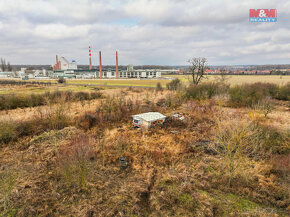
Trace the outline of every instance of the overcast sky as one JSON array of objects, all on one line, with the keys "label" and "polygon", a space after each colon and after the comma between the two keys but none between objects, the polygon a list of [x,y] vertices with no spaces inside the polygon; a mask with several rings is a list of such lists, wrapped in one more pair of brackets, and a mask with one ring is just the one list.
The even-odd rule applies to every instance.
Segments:
[{"label": "overcast sky", "polygon": [[[14,64],[54,64],[56,54],[63,56],[70,60],[75,60],[80,64],[88,64],[88,46],[91,45],[92,49],[93,65],[98,64],[98,51],[102,50],[103,64],[115,64],[115,51],[119,50],[119,64],[125,65],[130,63],[136,65],[148,64],[163,65],[186,65],[189,57],[206,57],[211,65],[267,64],[290,64],[290,0],[284,0],[156,0],[0,0],[0,56]],[[249,9],[277,9],[278,19],[277,23],[249,23]]]}]

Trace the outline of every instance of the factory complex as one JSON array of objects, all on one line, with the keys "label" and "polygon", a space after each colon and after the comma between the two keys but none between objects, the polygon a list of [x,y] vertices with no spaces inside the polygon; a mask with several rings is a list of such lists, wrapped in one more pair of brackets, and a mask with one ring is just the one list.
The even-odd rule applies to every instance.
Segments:
[{"label": "factory complex", "polygon": [[150,78],[161,78],[161,71],[156,69],[151,70],[145,69],[147,70],[134,70],[133,65],[128,65],[127,70],[119,70],[118,65],[118,53],[116,50],[116,65],[115,69],[102,69],[102,60],[101,51],[99,51],[99,69],[93,69],[92,64],[91,51],[91,47],[89,47],[89,69],[79,69],[75,60],[70,62],[64,57],[59,58],[56,54],[56,63],[52,66],[53,70],[52,77],[55,78],[63,77],[66,78],[74,78],[78,79],[83,78],[98,78],[102,79],[102,78],[106,79],[117,78],[145,78],[143,79]]},{"label": "factory complex", "polygon": [[98,66],[93,67],[92,63],[91,52],[91,48],[89,45],[89,66],[84,66],[78,67],[77,62],[74,60],[68,61],[65,57],[61,56],[60,59],[56,54],[56,60],[55,64],[51,65],[51,69],[37,69],[21,67],[19,71],[2,71],[0,67],[0,78],[21,78],[22,80],[35,79],[56,79],[60,78],[75,79],[128,79],[132,78],[139,79],[156,79],[161,78],[161,74],[173,73],[178,74],[183,71],[176,69],[134,69],[133,65],[129,64],[125,70],[124,66],[120,71],[118,61],[118,51],[116,51],[116,62],[115,67],[107,68],[109,67],[103,68],[102,63],[102,54],[99,50],[99,55]]}]

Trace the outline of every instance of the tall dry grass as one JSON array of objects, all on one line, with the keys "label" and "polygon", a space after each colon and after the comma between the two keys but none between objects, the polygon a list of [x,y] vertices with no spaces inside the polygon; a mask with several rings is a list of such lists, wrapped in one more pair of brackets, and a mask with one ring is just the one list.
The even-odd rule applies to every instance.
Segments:
[{"label": "tall dry grass", "polygon": [[34,107],[43,105],[47,105],[47,103],[58,103],[58,102],[61,97],[64,101],[68,102],[75,101],[81,101],[88,100],[97,99],[101,98],[102,94],[99,92],[82,92],[62,91],[57,91],[53,92],[47,92],[43,94],[18,95],[0,95],[0,110],[6,110],[19,108]]}]

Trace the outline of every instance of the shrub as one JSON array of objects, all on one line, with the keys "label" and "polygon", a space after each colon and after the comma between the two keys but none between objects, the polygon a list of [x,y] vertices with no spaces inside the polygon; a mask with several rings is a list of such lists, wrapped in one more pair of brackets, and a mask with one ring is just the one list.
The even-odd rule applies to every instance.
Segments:
[{"label": "shrub", "polygon": [[223,163],[227,171],[228,175],[228,181],[230,188],[232,184],[232,179],[236,176],[236,171],[240,166],[243,159],[243,153],[246,146],[249,142],[248,138],[249,138],[248,124],[240,123],[242,122],[237,122],[223,123],[219,123],[215,140],[215,149],[223,158]]},{"label": "shrub", "polygon": [[166,85],[167,89],[170,90],[177,90],[181,87],[181,83],[180,79],[175,79],[173,80],[167,84]]},{"label": "shrub", "polygon": [[102,93],[101,93],[97,91],[93,92],[91,92],[90,95],[90,99],[97,99],[102,97]]},{"label": "shrub", "polygon": [[81,101],[84,100],[88,100],[90,98],[90,94],[87,92],[78,92],[74,94],[74,97]]},{"label": "shrub", "polygon": [[10,121],[0,121],[0,143],[7,143],[13,140],[17,137],[16,126],[16,124],[14,122]]},{"label": "shrub", "polygon": [[[176,108],[181,105],[183,101],[183,97],[179,94],[167,94],[164,101],[165,106],[171,108]],[[160,103],[160,102],[161,101],[157,102]]]},{"label": "shrub", "polygon": [[58,164],[59,164],[61,170],[61,174],[69,188],[73,185],[78,185],[84,190],[86,185],[87,175],[88,177],[90,167],[90,163],[95,157],[95,153],[92,139],[86,135],[82,134],[75,137],[67,144],[61,146],[59,150]]},{"label": "shrub", "polygon": [[185,93],[185,97],[189,99],[196,99],[198,100],[211,99],[213,96],[226,93],[228,89],[228,87],[227,85],[213,82],[207,82],[197,85],[191,85],[187,88]]},{"label": "shrub", "polygon": [[160,83],[159,81],[156,86],[156,91],[162,91],[163,89],[161,84]]},{"label": "shrub", "polygon": [[267,157],[273,154],[285,154],[289,153],[288,143],[289,133],[290,132],[284,132],[277,129],[273,127],[268,126],[264,126],[256,123],[252,123],[249,127],[248,131],[252,132],[249,138],[251,142],[249,148],[248,150],[247,148],[247,153],[252,157]]},{"label": "shrub", "polygon": [[254,108],[259,110],[263,113],[265,118],[266,118],[268,114],[272,112],[274,109],[274,105],[269,97],[268,97],[257,103]]},{"label": "shrub", "polygon": [[64,78],[59,78],[58,81],[58,83],[62,84],[66,83],[66,79]]},{"label": "shrub", "polygon": [[96,125],[98,120],[96,114],[92,113],[86,113],[84,116],[80,117],[79,122],[78,120],[78,125],[83,128],[83,129],[88,130],[90,129]]},{"label": "shrub", "polygon": [[232,88],[231,87],[229,92],[230,96],[230,105],[236,107],[246,106],[253,107],[258,103],[265,99],[267,97],[273,97],[271,98],[277,97],[278,91],[278,86],[274,84],[266,83],[255,83],[253,84],[249,84],[239,85]]},{"label": "shrub", "polygon": [[30,120],[28,121],[24,121],[20,123],[17,124],[16,130],[17,134],[17,138],[25,136],[33,135],[33,134],[37,133],[38,129],[42,128],[40,127],[39,126],[39,121],[37,125],[34,120]]},{"label": "shrub", "polygon": [[139,110],[139,105],[135,102],[129,99],[125,99],[125,97],[123,96],[111,96],[113,97],[108,97],[101,102],[96,111],[97,112],[96,114],[100,122],[101,121],[113,121],[111,122],[119,121],[124,119],[128,119],[135,109],[135,111]]},{"label": "shrub", "polygon": [[278,91],[277,97],[276,98],[280,100],[285,100],[289,101],[290,99],[290,81],[288,84],[280,87]]},{"label": "shrub", "polygon": [[68,107],[64,103],[61,103],[57,104],[56,108],[52,108],[48,113],[42,120],[44,125],[44,127],[46,127],[49,129],[61,129],[70,125],[71,121],[67,114]]}]

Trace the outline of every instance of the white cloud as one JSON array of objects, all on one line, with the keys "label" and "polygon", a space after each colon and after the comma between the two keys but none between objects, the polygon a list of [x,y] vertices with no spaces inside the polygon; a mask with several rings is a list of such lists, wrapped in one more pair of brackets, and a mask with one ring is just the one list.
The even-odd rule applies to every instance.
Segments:
[{"label": "white cloud", "polygon": [[69,26],[62,24],[42,24],[37,26],[33,32],[35,35],[46,39],[51,39],[55,40],[60,39],[79,38],[87,36],[90,29],[90,25],[85,25]]}]

